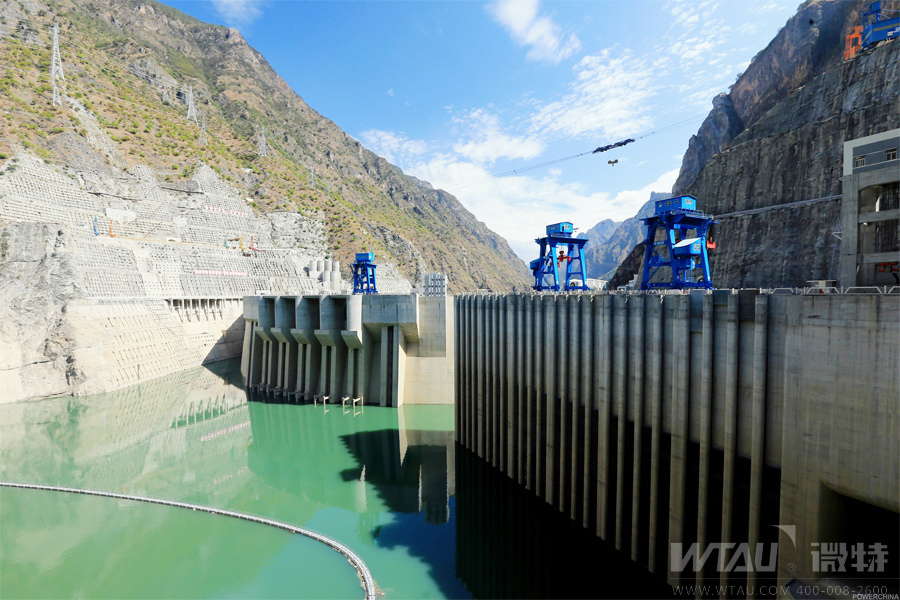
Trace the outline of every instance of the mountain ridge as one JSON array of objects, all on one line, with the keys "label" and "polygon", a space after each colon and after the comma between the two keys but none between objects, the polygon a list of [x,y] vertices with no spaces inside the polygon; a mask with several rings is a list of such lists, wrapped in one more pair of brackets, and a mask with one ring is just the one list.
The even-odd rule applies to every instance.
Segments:
[{"label": "mountain ridge", "polygon": [[[8,4],[0,10],[6,24],[0,25],[0,38],[17,43],[8,53],[30,73],[25,82],[9,77],[4,89],[27,105],[37,102],[45,107],[50,95],[44,68],[49,64],[46,32],[52,21],[58,21],[67,90],[100,118],[100,124],[117,144],[107,157],[117,169],[139,162],[170,171],[174,180],[203,160],[245,191],[257,211],[293,210],[325,221],[332,255],[347,267],[356,251],[375,251],[378,260],[388,260],[414,283],[427,271],[447,273],[451,292],[479,288],[506,291],[528,288],[528,269],[503,239],[475,218],[455,197],[407,175],[366,148],[312,108],[274,70],[260,53],[248,45],[236,29],[205,23],[152,0],[95,0],[89,3],[32,1]],[[69,136],[79,131],[79,125],[66,123],[59,112],[48,107],[12,121],[3,138],[42,149],[46,160],[58,160],[52,138],[34,131],[60,128]],[[210,146],[199,145],[199,127],[181,122],[174,109],[186,110],[185,99],[190,86],[198,111],[206,115]],[[265,127],[269,157],[256,157],[255,139],[259,127]],[[168,139],[152,139],[162,131]]]}]

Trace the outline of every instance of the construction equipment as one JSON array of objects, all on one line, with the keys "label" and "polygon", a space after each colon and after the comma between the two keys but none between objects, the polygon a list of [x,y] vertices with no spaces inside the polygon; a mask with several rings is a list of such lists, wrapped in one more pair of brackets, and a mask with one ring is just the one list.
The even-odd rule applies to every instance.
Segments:
[{"label": "construction equipment", "polygon": [[880,42],[900,37],[900,16],[892,18],[886,18],[882,13],[882,1],[871,2],[867,11],[863,13],[861,18],[862,22],[861,26],[854,27],[846,38],[845,44],[844,59],[849,60],[853,58],[860,52],[867,52]]},{"label": "construction equipment", "polygon": [[607,151],[616,148],[621,147],[637,140],[629,138],[609,145],[607,145],[597,148],[591,153],[594,154]]},{"label": "construction equipment", "polygon": [[[574,231],[573,224],[569,222],[562,222],[546,226],[546,237],[534,239],[540,247],[540,257],[529,264],[536,282],[532,288],[538,291],[557,291],[587,290],[583,248],[588,239],[572,237]],[[565,275],[562,287],[560,283],[560,274],[565,264]]]},{"label": "construction equipment", "polygon": [[[697,200],[692,196],[686,195],[656,201],[654,215],[643,219],[647,228],[645,243],[645,255],[641,289],[712,289],[708,252],[715,244],[707,241],[706,236],[709,227],[716,223],[715,219],[697,210]],[[665,281],[650,281],[662,269],[670,269],[672,279]],[[693,270],[701,270],[701,276],[694,281]]]},{"label": "construction equipment", "polygon": [[847,36],[845,41],[844,60],[846,61],[852,59],[858,54],[862,47],[862,34],[863,26],[857,26],[852,28],[850,33]]},{"label": "construction equipment", "polygon": [[377,294],[376,275],[375,271],[377,266],[374,262],[374,253],[369,252],[367,253],[357,253],[355,262],[350,265],[353,276],[353,294]]}]

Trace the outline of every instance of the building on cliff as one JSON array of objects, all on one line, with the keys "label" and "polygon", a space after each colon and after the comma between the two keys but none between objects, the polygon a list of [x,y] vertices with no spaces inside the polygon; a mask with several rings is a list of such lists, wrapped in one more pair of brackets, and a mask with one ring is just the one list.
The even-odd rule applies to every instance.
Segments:
[{"label": "building on cliff", "polygon": [[900,285],[900,183],[900,163],[897,158],[900,145],[900,128],[844,142],[842,212],[840,270],[840,285],[844,287],[876,285]]}]

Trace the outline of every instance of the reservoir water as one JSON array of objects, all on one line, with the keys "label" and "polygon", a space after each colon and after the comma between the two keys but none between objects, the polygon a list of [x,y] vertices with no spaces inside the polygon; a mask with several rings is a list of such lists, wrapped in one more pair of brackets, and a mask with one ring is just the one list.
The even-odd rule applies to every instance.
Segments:
[{"label": "reservoir water", "polygon": [[[454,443],[452,406],[414,406],[344,410],[339,406],[280,404],[248,400],[234,360],[166,377],[108,394],[0,405],[0,480],[51,485],[167,499],[256,514],[316,531],[346,544],[365,561],[387,598],[505,597],[668,597],[669,588]],[[0,488],[0,598],[362,598],[358,575],[345,558],[320,542],[265,526],[217,515],[131,501],[46,491]]]}]

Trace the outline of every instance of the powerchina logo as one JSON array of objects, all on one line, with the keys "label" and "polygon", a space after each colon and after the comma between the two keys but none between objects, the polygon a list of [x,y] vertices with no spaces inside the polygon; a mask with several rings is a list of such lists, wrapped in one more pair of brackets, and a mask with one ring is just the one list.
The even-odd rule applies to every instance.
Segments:
[{"label": "powerchina logo", "polygon": [[[683,543],[671,543],[670,567],[673,572],[682,572],[691,564],[693,572],[700,572],[713,555],[717,556],[716,565],[718,572],[775,572],[777,568],[778,543],[757,543],[755,552],[751,552],[750,544],[746,542],[740,543],[709,543],[701,555],[699,545],[695,542],[689,546],[685,552]],[[796,525],[774,525],[779,529],[786,533],[795,546]],[[725,561],[730,552],[731,556],[727,563]]]}]

